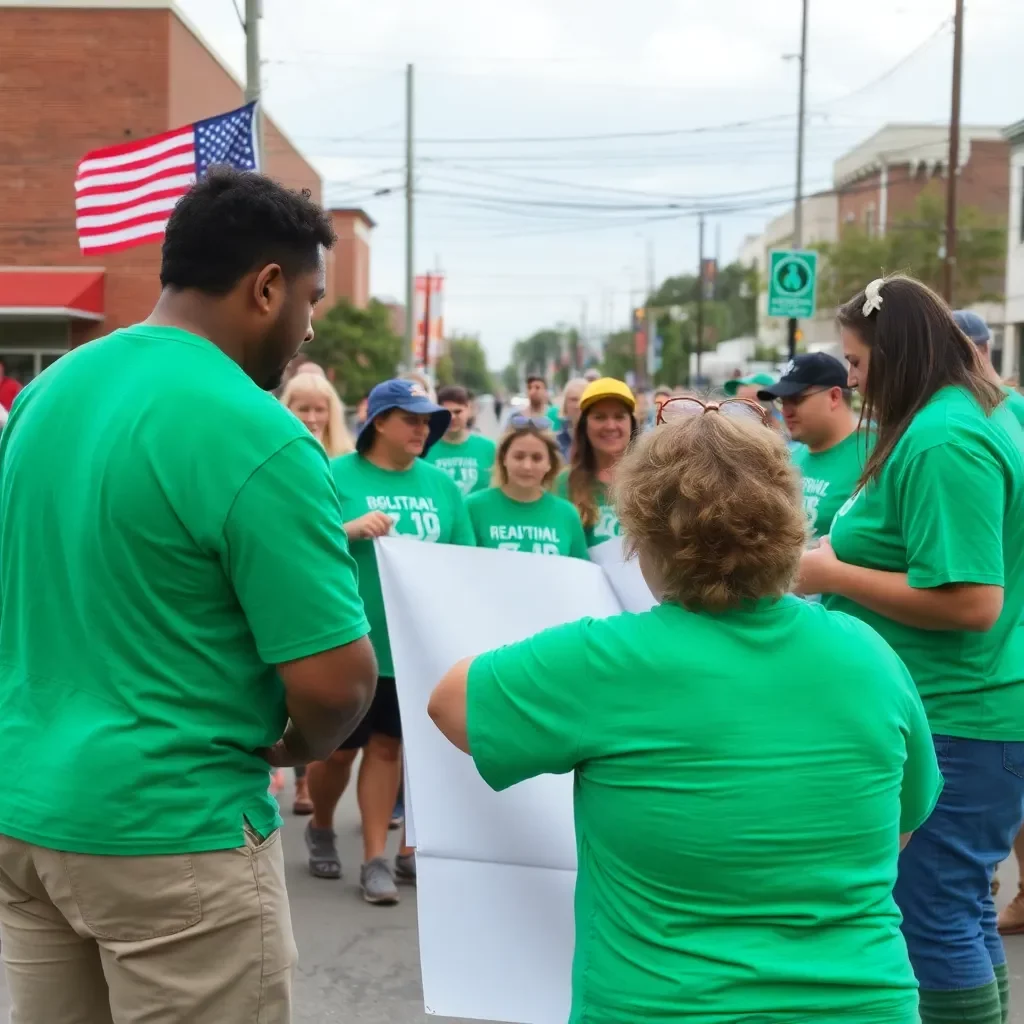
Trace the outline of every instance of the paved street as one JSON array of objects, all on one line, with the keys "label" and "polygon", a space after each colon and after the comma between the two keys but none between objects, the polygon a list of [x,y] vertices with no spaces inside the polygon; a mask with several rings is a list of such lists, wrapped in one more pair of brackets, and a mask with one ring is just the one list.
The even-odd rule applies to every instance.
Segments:
[{"label": "paved street", "polygon": [[[285,846],[294,923],[300,958],[296,987],[296,1024],[416,1024],[427,1021],[452,1024],[452,1018],[430,1017],[423,1013],[420,984],[414,890],[403,889],[403,902],[396,908],[375,908],[364,903],[359,895],[357,883],[361,844],[353,792],[347,795],[339,810],[337,828],[346,877],[339,883],[316,880],[308,875],[302,838],[303,820],[285,815]],[[1007,941],[1013,984],[1018,994],[1010,1024],[1024,1024],[1024,936]],[[1007,900],[1015,890],[1016,878],[1008,864],[1003,879],[1002,899]],[[8,1007],[4,982],[0,976],[0,1020],[5,1020]],[[286,810],[291,805],[290,790],[284,796]]]}]

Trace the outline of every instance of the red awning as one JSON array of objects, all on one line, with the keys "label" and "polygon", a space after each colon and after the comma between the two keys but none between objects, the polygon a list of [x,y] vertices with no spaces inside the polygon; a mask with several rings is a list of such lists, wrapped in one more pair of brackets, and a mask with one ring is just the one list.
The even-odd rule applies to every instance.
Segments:
[{"label": "red awning", "polygon": [[29,267],[0,267],[0,319],[10,320],[33,319],[62,319],[100,321],[104,319],[104,274],[102,270],[88,269]]}]

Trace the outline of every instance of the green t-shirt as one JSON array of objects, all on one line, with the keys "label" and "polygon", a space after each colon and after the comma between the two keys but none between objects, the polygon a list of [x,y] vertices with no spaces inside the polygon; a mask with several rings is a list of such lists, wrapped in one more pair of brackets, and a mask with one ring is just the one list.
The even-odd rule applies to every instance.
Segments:
[{"label": "green t-shirt", "polygon": [[463,496],[489,488],[491,480],[491,473],[495,460],[496,444],[489,439],[477,434],[469,434],[461,444],[452,444],[442,439],[433,445],[426,454],[425,460],[444,472],[454,480]]},{"label": "green t-shirt", "polygon": [[492,488],[474,495],[467,500],[467,507],[478,546],[490,548],[583,558],[589,558],[585,536],[576,509],[566,500],[545,492],[538,501],[520,502],[506,496],[500,488]]},{"label": "green t-shirt", "polygon": [[1007,407],[1019,424],[1024,428],[1024,396],[1014,388],[1007,386],[1003,388],[1008,397],[1005,403]]},{"label": "green t-shirt", "polygon": [[789,596],[719,615],[696,614],[667,603],[644,613],[573,622],[477,658],[470,668],[467,697],[468,742],[481,777],[497,791],[539,774],[575,771],[574,801],[578,859],[572,1023],[617,1024],[627,1021],[786,1024],[801,1021],[917,1024],[917,992],[892,892],[897,873],[898,835],[917,828],[931,812],[942,783],[920,698],[904,666],[875,633],[856,620]]},{"label": "green t-shirt", "polygon": [[[595,481],[594,494],[598,509],[598,518],[595,526],[583,528],[588,547],[595,546],[620,535],[621,528],[616,511],[608,499],[607,487]],[[554,491],[557,496],[569,501],[568,488],[568,470],[564,470],[556,479]]]},{"label": "green t-shirt", "polygon": [[994,627],[986,632],[934,631],[905,626],[836,595],[826,596],[826,606],[854,614],[874,627],[904,660],[920,691],[934,732],[967,738],[1013,741],[1024,740],[1024,522],[1024,434],[1004,402],[988,418],[968,392],[949,387],[938,392],[915,417],[872,484],[855,494],[837,514],[829,537],[837,556],[846,563],[907,574],[910,587],[931,588],[947,584],[988,584],[1004,587],[1003,610]]},{"label": "green t-shirt", "polygon": [[548,410],[547,416],[551,423],[554,431],[556,432],[562,429],[563,421],[559,407],[555,405],[551,405]]},{"label": "green t-shirt", "polygon": [[[401,535],[428,542],[474,546],[473,530],[460,492],[450,476],[419,458],[406,471],[389,471],[378,467],[356,452],[333,459],[331,469],[341,502],[344,521],[349,522],[373,511],[382,511],[393,519],[392,535]],[[364,605],[381,676],[392,677],[394,671],[378,568],[372,540],[353,541],[350,549],[358,567],[358,589]]]},{"label": "green t-shirt", "polygon": [[853,492],[862,472],[866,454],[864,436],[856,431],[840,443],[822,452],[812,453],[804,444],[792,451],[791,459],[802,475],[804,506],[814,539],[827,535],[835,515]]},{"label": "green t-shirt", "polygon": [[286,722],[285,693],[274,666],[350,643],[368,632],[343,531],[341,510],[324,452],[300,422],[209,341],[174,328],[139,325],[75,349],[33,381],[22,393],[0,440],[0,745],[8,771],[0,791],[0,833],[51,849],[105,855],[181,854],[239,847],[244,843],[243,816],[264,835],[281,825],[276,801],[268,795],[268,765],[255,751],[280,739]]}]

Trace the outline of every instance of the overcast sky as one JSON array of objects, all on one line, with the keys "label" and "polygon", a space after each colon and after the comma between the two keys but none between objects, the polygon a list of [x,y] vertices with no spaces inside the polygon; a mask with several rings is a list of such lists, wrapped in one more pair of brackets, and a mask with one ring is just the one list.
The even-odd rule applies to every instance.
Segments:
[{"label": "overcast sky", "polygon": [[[658,279],[697,268],[697,205],[708,207],[706,253],[731,262],[744,239],[786,208],[794,183],[797,63],[783,58],[799,49],[800,0],[518,0],[513,4],[481,0],[265,0],[262,27],[266,108],[325,177],[325,201],[363,206],[378,223],[373,242],[372,289],[379,297],[404,297],[403,117],[405,64],[416,65],[417,271],[440,267],[447,277],[447,327],[479,334],[496,369],[505,364],[511,343],[541,327],[585,318],[593,333],[625,324],[631,296],[646,283],[650,250]],[[811,190],[830,185],[833,160],[888,121],[944,122],[949,113],[953,0],[810,0],[806,182]],[[969,0],[965,33],[964,120],[1001,126],[1024,118],[1024,5],[1018,0]],[[244,38],[231,0],[178,0],[206,37],[239,72],[244,68]]]}]

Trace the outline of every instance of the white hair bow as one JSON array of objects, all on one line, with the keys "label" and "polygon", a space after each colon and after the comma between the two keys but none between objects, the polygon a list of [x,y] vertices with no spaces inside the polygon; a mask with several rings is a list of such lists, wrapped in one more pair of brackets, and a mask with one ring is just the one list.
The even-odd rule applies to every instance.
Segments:
[{"label": "white hair bow", "polygon": [[880,309],[883,304],[883,300],[880,291],[885,279],[879,278],[869,283],[865,289],[865,294],[866,300],[862,308],[862,312],[863,316],[867,317],[872,313]]}]

